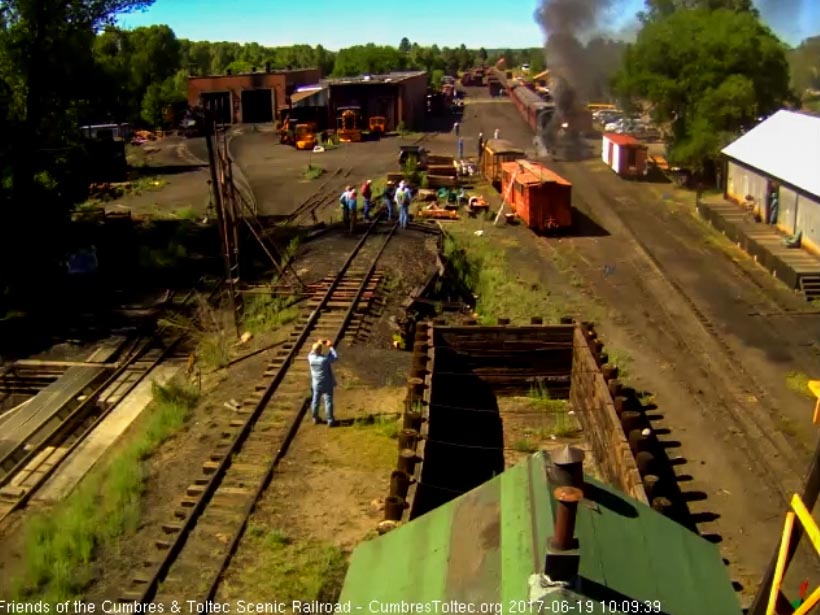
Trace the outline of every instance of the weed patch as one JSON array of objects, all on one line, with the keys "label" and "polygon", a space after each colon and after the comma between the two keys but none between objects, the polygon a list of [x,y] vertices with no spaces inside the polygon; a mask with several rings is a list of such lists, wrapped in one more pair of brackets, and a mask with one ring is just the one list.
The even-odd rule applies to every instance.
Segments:
[{"label": "weed patch", "polygon": [[618,378],[625,378],[629,373],[628,367],[631,362],[631,357],[624,351],[614,348],[604,348],[608,356],[608,362],[610,365],[617,366],[618,370]]},{"label": "weed patch", "polygon": [[246,301],[243,325],[245,329],[253,333],[259,333],[274,330],[291,322],[298,316],[299,309],[289,298],[273,297],[262,295],[255,295]]},{"label": "weed patch", "polygon": [[64,501],[51,510],[31,518],[24,527],[24,570],[14,584],[14,592],[17,599],[36,597],[47,602],[65,600],[77,597],[92,579],[90,565],[96,548],[136,529],[140,515],[140,500],[147,476],[145,462],[157,448],[183,426],[198,400],[198,393],[187,384],[174,382],[164,385],[153,384],[154,400],[145,412],[142,432],[114,455],[107,467],[92,471]]},{"label": "weed patch", "polygon": [[[252,590],[254,601],[282,601],[289,603],[294,600],[305,601],[336,602],[340,593],[347,567],[347,559],[343,551],[334,545],[320,541],[296,539],[279,530],[252,523],[245,535],[254,554],[254,564],[243,577],[243,585]],[[243,598],[248,595],[240,587],[226,587],[226,593],[233,598]]]},{"label": "weed patch", "polygon": [[321,167],[310,164],[306,168],[304,172],[304,178],[308,180],[312,180],[317,179],[325,173],[325,169]]},{"label": "weed patch", "polygon": [[490,236],[492,228],[486,230],[483,236],[475,236],[465,224],[463,228],[454,227],[452,233],[445,238],[444,254],[452,266],[458,284],[462,284],[476,296],[476,313],[481,324],[495,324],[497,317],[508,317],[514,322],[528,322],[532,316],[541,316],[555,322],[566,313],[566,307],[553,298],[548,289],[541,287],[535,273],[511,266],[503,248]]},{"label": "weed patch", "polygon": [[233,326],[228,315],[224,312],[220,312],[211,307],[201,295],[197,295],[198,306],[192,318],[180,313],[171,315],[159,321],[160,326],[178,329],[185,332],[196,344],[196,358],[199,365],[213,370],[225,367],[230,359],[230,352],[233,330]]},{"label": "weed patch", "polygon": [[786,377],[786,384],[787,388],[808,398],[815,399],[814,396],[808,388],[809,376],[801,372],[789,372]]}]

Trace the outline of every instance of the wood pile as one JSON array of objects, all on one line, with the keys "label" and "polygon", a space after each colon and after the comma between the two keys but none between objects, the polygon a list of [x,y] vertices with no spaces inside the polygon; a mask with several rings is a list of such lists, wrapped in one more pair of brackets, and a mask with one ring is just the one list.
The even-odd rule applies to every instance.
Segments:
[{"label": "wood pile", "polygon": [[432,219],[458,219],[458,214],[454,211],[443,209],[421,209],[418,213],[419,218]]}]

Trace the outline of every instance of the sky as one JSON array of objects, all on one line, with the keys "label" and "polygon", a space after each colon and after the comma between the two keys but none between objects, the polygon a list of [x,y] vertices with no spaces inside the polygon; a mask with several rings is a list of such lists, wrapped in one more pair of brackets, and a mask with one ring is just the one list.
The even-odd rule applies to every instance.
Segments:
[{"label": "sky", "polygon": [[[179,38],[214,41],[257,42],[266,46],[283,46],[300,43],[313,45],[320,44],[331,50],[368,42],[397,46],[403,36],[418,44],[456,47],[463,43],[469,48],[521,48],[542,46],[545,38],[533,17],[539,0],[303,0],[278,3],[266,0],[157,0],[149,10],[124,15],[118,20],[120,25],[127,28],[156,24],[168,24]],[[820,33],[820,0],[761,0],[761,2],[790,4],[796,8],[776,17],[771,27],[787,42],[795,44],[808,36]],[[634,32],[635,15],[643,6],[643,0],[617,0],[617,9],[601,21],[609,31]]]}]

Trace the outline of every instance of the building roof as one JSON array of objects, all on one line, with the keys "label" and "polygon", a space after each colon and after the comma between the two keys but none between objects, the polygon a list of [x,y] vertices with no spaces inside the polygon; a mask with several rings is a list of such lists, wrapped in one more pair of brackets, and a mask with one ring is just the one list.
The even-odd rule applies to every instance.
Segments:
[{"label": "building roof", "polygon": [[492,154],[505,153],[525,153],[522,149],[515,147],[512,142],[502,139],[490,139],[486,141],[485,149],[489,150]]},{"label": "building roof", "polygon": [[621,146],[644,146],[639,141],[632,136],[625,134],[609,133],[605,133],[603,137],[615,144]]},{"label": "building roof", "polygon": [[228,78],[242,77],[256,75],[275,75],[284,74],[284,75],[308,71],[319,70],[315,67],[294,69],[273,69],[269,71],[265,71],[264,68],[259,69],[254,72],[248,72],[227,74],[197,75],[188,76],[188,80],[191,81],[201,79]]},{"label": "building roof", "polygon": [[290,96],[292,105],[296,103],[316,95],[327,89],[326,87],[318,86],[311,86],[309,87],[303,87],[299,88]]},{"label": "building roof", "polygon": [[781,110],[762,122],[722,150],[726,156],[813,195],[820,196],[820,128],[820,118],[806,114]]},{"label": "building roof", "polygon": [[402,71],[379,75],[364,75],[353,77],[346,77],[322,80],[322,82],[331,85],[364,84],[373,84],[396,83],[401,82],[410,78],[426,75],[426,71]]},{"label": "building roof", "polygon": [[515,182],[523,184],[540,184],[548,182],[553,182],[570,187],[571,183],[550,169],[539,163],[530,161],[523,159],[513,161],[502,163],[501,167],[505,171],[516,174]]},{"label": "building roof", "polygon": [[[384,535],[359,545],[353,554],[339,602],[352,604],[352,612],[369,605],[409,603],[428,606],[436,600],[508,605],[511,601],[529,600],[529,575],[541,573],[555,513],[547,472],[550,456],[542,451],[464,495]],[[740,615],[741,610],[716,546],[652,509],[587,476],[584,488],[584,500],[578,506],[576,529],[580,552],[579,585],[553,597],[574,604],[576,600],[604,600],[658,601],[661,613],[680,615],[701,615],[705,613]]]}]

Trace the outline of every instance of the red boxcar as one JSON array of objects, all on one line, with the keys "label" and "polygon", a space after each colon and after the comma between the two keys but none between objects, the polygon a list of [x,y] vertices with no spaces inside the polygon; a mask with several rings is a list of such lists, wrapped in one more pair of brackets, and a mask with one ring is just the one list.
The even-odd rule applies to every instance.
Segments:
[{"label": "red boxcar", "polygon": [[570,228],[572,226],[571,183],[539,163],[525,160],[518,160],[501,164],[502,195],[504,202],[512,207],[517,215],[533,230],[540,232]]}]

